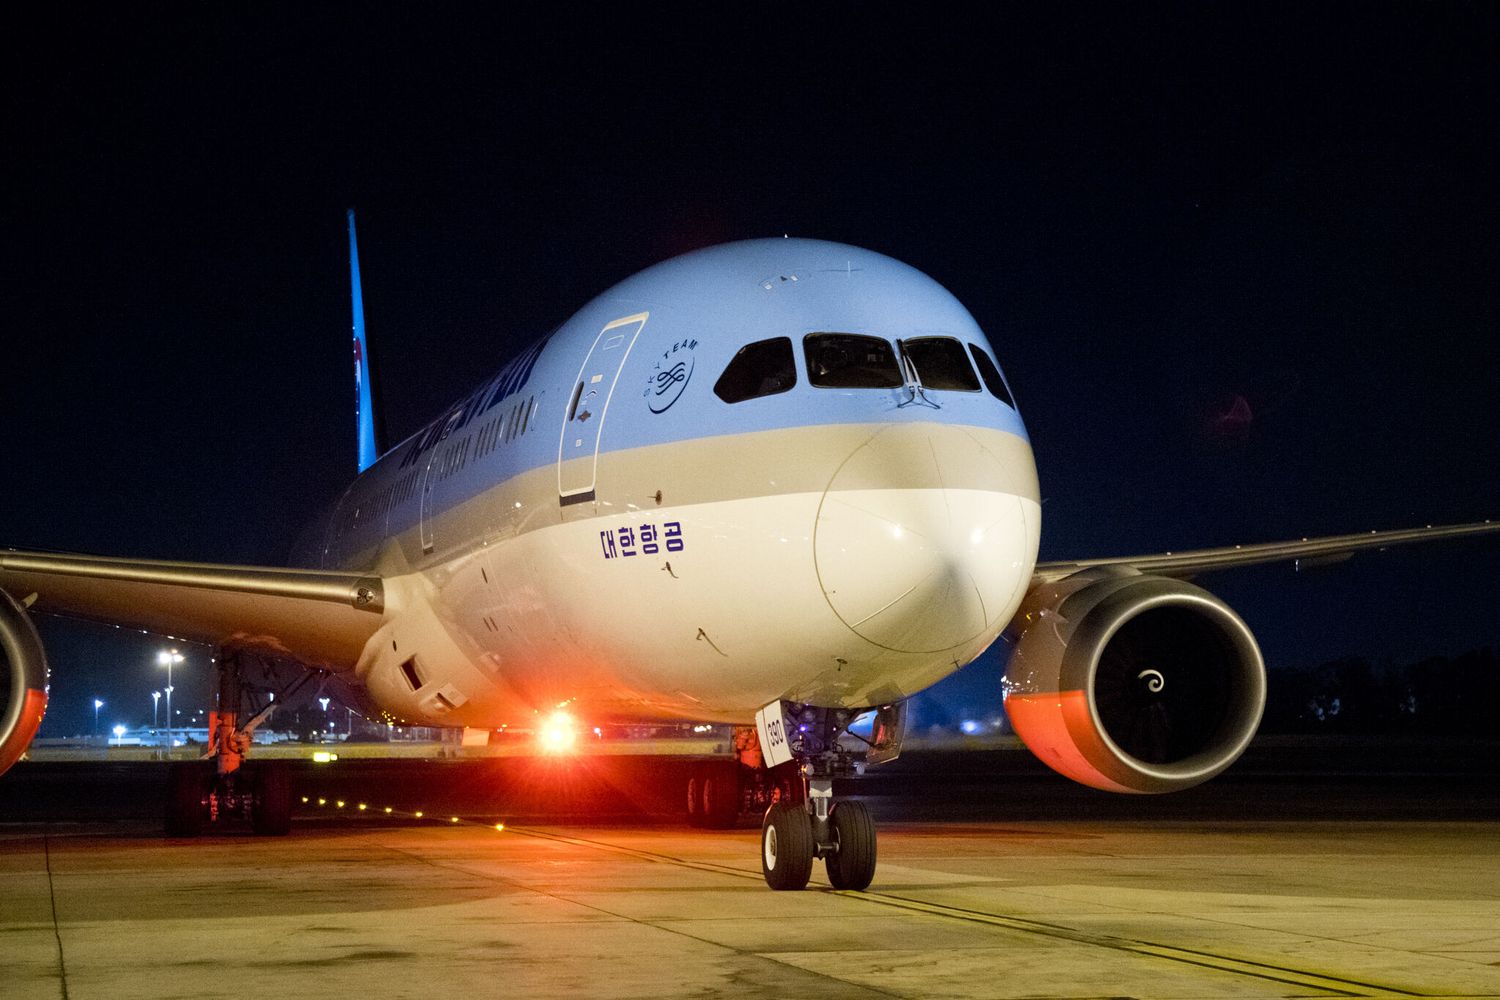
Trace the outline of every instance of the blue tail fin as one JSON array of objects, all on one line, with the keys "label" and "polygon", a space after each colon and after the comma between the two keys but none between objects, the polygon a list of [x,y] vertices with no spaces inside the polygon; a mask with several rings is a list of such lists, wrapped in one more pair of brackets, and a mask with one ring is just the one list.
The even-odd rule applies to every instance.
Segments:
[{"label": "blue tail fin", "polygon": [[355,364],[357,438],[358,442],[358,468],[361,473],[374,464],[379,457],[379,446],[371,376],[370,354],[365,329],[354,211],[351,207],[347,213],[349,237],[350,275],[353,317],[353,349]]}]

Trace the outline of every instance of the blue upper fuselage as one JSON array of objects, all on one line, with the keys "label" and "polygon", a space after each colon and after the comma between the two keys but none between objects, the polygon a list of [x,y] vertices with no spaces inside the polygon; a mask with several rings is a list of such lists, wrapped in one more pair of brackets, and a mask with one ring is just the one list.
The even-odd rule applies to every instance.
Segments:
[{"label": "blue upper fuselage", "polygon": [[[648,317],[633,328],[622,368],[603,383],[592,410],[599,454],[723,435],[816,425],[924,421],[994,428],[1027,438],[1019,413],[990,391],[929,390],[916,402],[908,386],[834,388],[812,385],[805,337],[821,333],[859,334],[891,343],[926,338],[951,338],[972,355],[976,348],[994,359],[993,348],[968,311],[942,286],[915,268],[870,250],[824,241],[785,238],[742,241],[691,252],[640,271],[590,301],[542,343],[535,345],[387,454],[355,481],[298,554],[303,563],[330,565],[369,555],[381,541],[524,473],[558,464],[564,428],[576,406],[581,367],[607,327],[625,317]],[[715,385],[741,348],[774,338],[789,338],[796,379],[790,389],[731,403],[715,393]]]},{"label": "blue upper fuselage", "polygon": [[[924,406],[897,408],[908,394],[899,390],[839,390],[813,387],[808,380],[802,338],[812,332],[860,333],[891,340],[943,334],[993,350],[974,319],[956,298],[927,275],[894,259],[858,247],[807,239],[760,239],[710,247],[663,262],[626,279],[585,306],[559,331],[577,334],[572,346],[561,350],[570,379],[602,322],[627,312],[650,310],[651,316],[632,355],[632,368],[657,360],[662,350],[686,338],[696,339],[693,380],[665,419],[632,421],[607,429],[602,447],[629,448],[681,439],[803,425],[909,419],[998,426],[1025,437],[1020,415],[985,393],[940,393],[941,412]],[[799,377],[793,390],[729,406],[714,396],[713,384],[739,349],[748,344],[783,335],[792,339]],[[639,394],[643,389],[627,370],[621,387]]]}]

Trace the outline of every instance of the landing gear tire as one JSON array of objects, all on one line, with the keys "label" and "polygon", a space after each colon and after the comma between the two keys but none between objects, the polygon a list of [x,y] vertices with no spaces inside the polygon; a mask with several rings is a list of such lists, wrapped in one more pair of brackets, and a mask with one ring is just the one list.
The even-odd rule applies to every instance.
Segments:
[{"label": "landing gear tire", "polygon": [[171,764],[168,774],[168,786],[164,820],[165,836],[181,838],[200,836],[204,826],[209,776],[207,769],[202,764],[182,762]]},{"label": "landing gear tire", "polygon": [[700,828],[704,826],[703,817],[702,783],[700,777],[696,772],[687,777],[686,788],[686,814],[689,825],[696,828]]},{"label": "landing gear tire", "polygon": [[814,846],[811,819],[803,805],[777,802],[768,809],[763,820],[761,841],[762,849],[763,875],[768,886],[774,890],[800,890],[805,888],[810,878],[814,855]]},{"label": "landing gear tire", "polygon": [[833,888],[860,891],[868,887],[875,873],[877,852],[875,825],[866,807],[861,802],[841,801],[835,804],[829,816],[829,824],[837,850],[825,857],[826,872]]},{"label": "landing gear tire", "polygon": [[731,767],[710,774],[702,782],[702,825],[711,829],[731,829],[736,825],[739,815],[740,797],[738,776]]},{"label": "landing gear tire", "polygon": [[292,801],[290,778],[284,767],[269,765],[264,765],[258,768],[255,778],[254,797],[251,808],[253,829],[258,836],[284,836],[290,833]]}]

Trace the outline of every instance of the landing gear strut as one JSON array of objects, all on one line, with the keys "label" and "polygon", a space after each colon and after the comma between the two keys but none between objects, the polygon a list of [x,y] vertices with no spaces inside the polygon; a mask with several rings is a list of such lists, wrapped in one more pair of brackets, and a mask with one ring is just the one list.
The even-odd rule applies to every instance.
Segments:
[{"label": "landing gear strut", "polygon": [[[269,699],[257,709],[243,679],[247,655],[244,651],[220,649],[215,658],[218,671],[218,707],[209,713],[209,760],[172,763],[165,810],[165,834],[170,837],[198,837],[207,825],[239,819],[249,821],[256,835],[282,836],[290,832],[292,798],[289,775],[279,762],[245,763],[255,728],[270,716],[274,702]],[[294,691],[316,675],[303,672],[290,690]]]}]

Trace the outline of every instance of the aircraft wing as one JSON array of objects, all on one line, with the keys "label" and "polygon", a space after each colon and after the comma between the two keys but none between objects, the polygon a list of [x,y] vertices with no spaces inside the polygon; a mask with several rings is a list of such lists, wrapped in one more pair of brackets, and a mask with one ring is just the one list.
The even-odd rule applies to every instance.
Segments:
[{"label": "aircraft wing", "polygon": [[1500,532],[1500,522],[1477,523],[1364,533],[1146,555],[1038,563],[1034,571],[1033,585],[1053,581],[1082,570],[1096,567],[1125,566],[1151,575],[1185,578],[1216,570],[1270,563],[1292,561],[1300,567],[1340,562],[1365,549],[1382,549],[1398,545]]},{"label": "aircraft wing", "polygon": [[212,645],[228,642],[278,651],[311,665],[342,669],[352,667],[366,642],[387,618],[383,581],[377,576],[290,569],[152,561],[0,549],[0,587],[38,613],[74,617],[133,627]]}]

